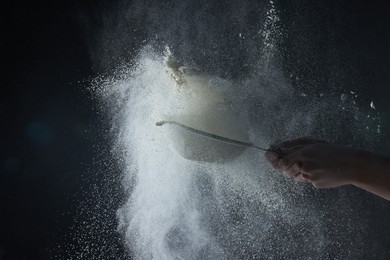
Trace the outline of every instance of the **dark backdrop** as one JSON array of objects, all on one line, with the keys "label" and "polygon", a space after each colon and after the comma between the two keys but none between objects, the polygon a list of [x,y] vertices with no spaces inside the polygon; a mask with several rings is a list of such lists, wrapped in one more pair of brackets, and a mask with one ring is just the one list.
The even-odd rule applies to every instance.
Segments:
[{"label": "dark backdrop", "polygon": [[[113,205],[99,205],[99,197],[115,191],[120,185],[111,185],[112,190],[108,192],[107,183],[102,183],[108,172],[116,170],[100,160],[109,155],[107,139],[108,124],[97,112],[97,105],[85,89],[87,80],[94,74],[80,20],[85,12],[93,9],[95,4],[84,1],[59,1],[32,3],[28,1],[12,2],[6,12],[4,22],[5,30],[2,34],[2,69],[4,77],[1,85],[1,127],[0,226],[0,259],[70,259],[71,254],[82,260],[78,252],[85,250],[84,246],[92,241],[100,248],[106,242],[113,245],[112,250],[116,250],[116,245],[120,245],[112,220],[115,220],[116,201],[112,201]],[[96,227],[87,226],[82,222],[93,217],[100,218]],[[104,216],[100,213],[106,206],[108,210]],[[105,221],[106,226],[98,226]],[[109,259],[103,255],[100,259]]]}]

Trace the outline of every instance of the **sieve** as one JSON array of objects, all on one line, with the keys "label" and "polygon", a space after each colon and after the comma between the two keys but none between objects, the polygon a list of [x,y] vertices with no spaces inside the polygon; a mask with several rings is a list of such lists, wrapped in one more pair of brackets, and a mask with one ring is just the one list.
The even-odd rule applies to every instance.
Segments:
[{"label": "sieve", "polygon": [[264,152],[268,152],[267,151],[275,153],[281,158],[283,157],[282,152],[280,148],[278,148],[274,150],[260,147],[252,143],[246,142],[241,141],[228,138],[214,134],[197,129],[193,128],[177,122],[175,121],[160,121],[156,123],[156,126],[162,126],[166,124],[172,124],[180,127],[185,130],[198,135],[211,139],[221,142],[229,144],[247,148],[252,148],[260,150]]}]

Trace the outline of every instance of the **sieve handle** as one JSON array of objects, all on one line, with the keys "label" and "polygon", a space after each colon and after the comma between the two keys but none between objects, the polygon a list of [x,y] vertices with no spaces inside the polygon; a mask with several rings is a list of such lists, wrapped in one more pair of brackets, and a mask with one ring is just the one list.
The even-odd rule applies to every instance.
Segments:
[{"label": "sieve handle", "polygon": [[210,133],[184,125],[175,121],[158,121],[160,122],[156,122],[156,126],[162,126],[165,124],[173,124],[185,129],[186,130],[199,135],[212,139],[226,143],[238,146],[253,148],[266,152],[268,151],[276,153],[281,159],[284,156],[281,149],[279,148],[275,150],[268,149],[257,146],[251,143],[244,142],[224,137]]}]

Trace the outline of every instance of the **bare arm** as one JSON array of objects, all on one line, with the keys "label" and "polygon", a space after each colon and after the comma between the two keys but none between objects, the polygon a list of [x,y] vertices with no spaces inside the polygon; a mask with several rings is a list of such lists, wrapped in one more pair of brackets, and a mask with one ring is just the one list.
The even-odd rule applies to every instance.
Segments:
[{"label": "bare arm", "polygon": [[362,168],[357,171],[356,177],[353,181],[352,184],[358,187],[382,197],[390,201],[390,158],[386,158],[382,156],[366,152],[361,155],[362,159]]},{"label": "bare arm", "polygon": [[271,150],[280,149],[284,155],[280,159],[277,154],[272,152],[266,152],[266,158],[274,168],[281,171],[289,177],[293,177],[296,181],[303,182],[309,182],[318,188],[324,188],[335,187],[343,185],[351,184],[375,194],[384,198],[390,201],[390,158],[388,158],[365,151],[356,150],[345,146],[330,144],[324,141],[313,139],[302,138],[288,141],[277,145],[271,146]]}]

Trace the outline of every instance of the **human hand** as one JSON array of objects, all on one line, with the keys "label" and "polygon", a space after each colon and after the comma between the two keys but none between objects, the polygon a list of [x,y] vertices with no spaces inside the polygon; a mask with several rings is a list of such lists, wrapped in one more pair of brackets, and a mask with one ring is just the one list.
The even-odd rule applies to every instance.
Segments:
[{"label": "human hand", "polygon": [[[359,168],[361,166],[359,161],[360,155],[357,151],[347,147],[328,143],[322,140],[305,138],[300,138],[294,140],[286,141],[276,145],[272,145],[269,151],[265,153],[266,158],[271,164],[274,169],[281,171],[287,176],[293,178],[299,182],[309,182],[318,188],[322,188],[335,187],[348,184],[352,184],[356,180]],[[277,153],[270,151],[279,151]]]}]

